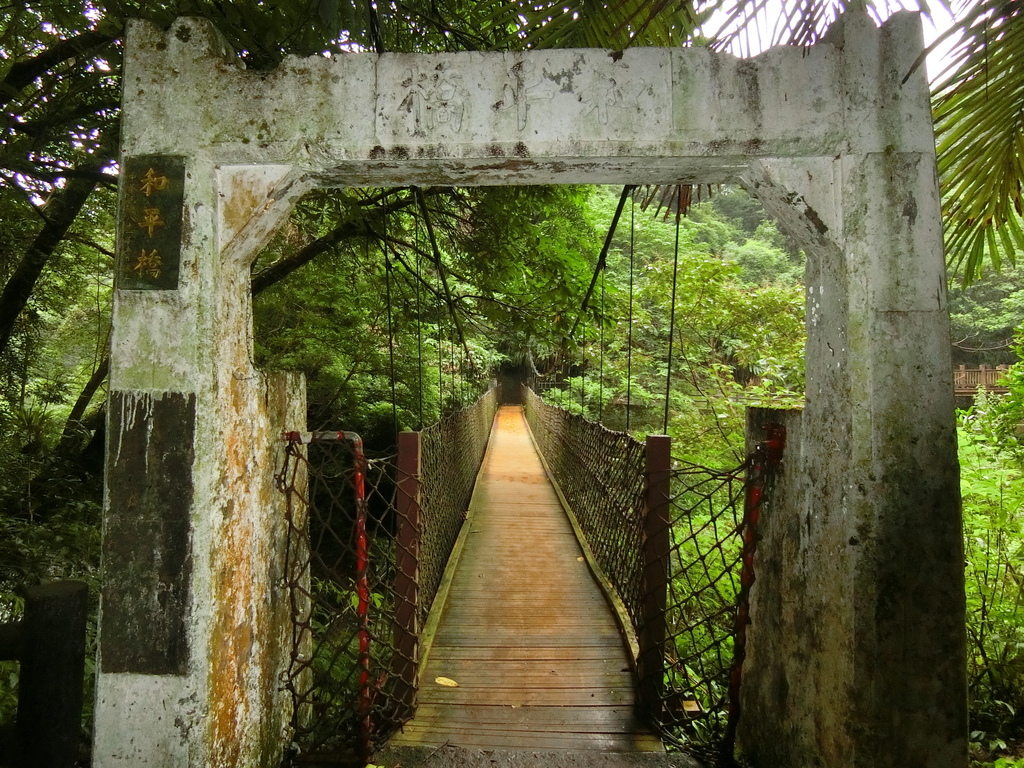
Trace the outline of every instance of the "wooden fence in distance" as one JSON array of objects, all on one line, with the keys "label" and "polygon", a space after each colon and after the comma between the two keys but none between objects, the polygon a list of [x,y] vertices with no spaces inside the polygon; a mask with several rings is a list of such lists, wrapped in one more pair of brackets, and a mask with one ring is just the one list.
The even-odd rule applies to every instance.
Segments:
[{"label": "wooden fence in distance", "polygon": [[953,370],[954,388],[956,396],[971,396],[976,394],[977,390],[982,388],[994,393],[1004,393],[1008,390],[1001,380],[1008,367],[1004,365],[993,367],[981,365],[977,368],[967,368],[964,364]]}]

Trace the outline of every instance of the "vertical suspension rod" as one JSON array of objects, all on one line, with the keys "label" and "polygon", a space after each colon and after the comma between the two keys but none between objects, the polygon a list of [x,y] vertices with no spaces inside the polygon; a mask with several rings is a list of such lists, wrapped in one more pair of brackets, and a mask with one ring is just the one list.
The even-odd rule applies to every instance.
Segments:
[{"label": "vertical suspension rod", "polygon": [[675,237],[672,282],[667,364],[663,427],[663,433],[667,434],[669,419],[674,334],[675,328],[679,249],[680,219],[682,214],[683,194],[682,187],[679,187],[679,203],[677,209],[675,225]]},{"label": "vertical suspension rod", "polygon": [[635,201],[631,201],[630,232],[629,282],[629,297],[627,341],[627,378],[625,431],[628,432],[630,428],[631,412],[631,382],[632,360],[633,332],[634,273],[634,240],[635,232],[634,223]]},{"label": "vertical suspension rod", "polygon": [[389,366],[393,428],[393,433],[397,434],[398,430],[394,348],[395,340],[391,288],[392,266],[388,254],[386,243],[382,243],[382,251],[384,255],[385,263],[386,302],[387,306]]},{"label": "vertical suspension rod", "polygon": [[626,201],[635,185],[625,185],[623,189],[614,215],[597,262],[593,276],[582,303],[580,312],[569,333],[569,338],[573,337],[587,307],[590,298],[596,286],[599,275],[606,265],[607,255]]}]

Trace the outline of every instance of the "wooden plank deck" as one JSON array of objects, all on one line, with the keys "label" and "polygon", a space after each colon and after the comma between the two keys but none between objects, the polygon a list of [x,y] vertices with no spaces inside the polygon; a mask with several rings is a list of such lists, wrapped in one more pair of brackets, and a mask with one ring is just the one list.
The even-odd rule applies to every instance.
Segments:
[{"label": "wooden plank deck", "polygon": [[[505,406],[499,410],[470,511],[469,532],[421,678],[418,712],[390,742],[394,745],[444,745],[478,748],[555,750],[662,751],[660,740],[638,724],[633,715],[634,688],[627,653],[612,612],[595,581],[553,488],[548,482],[528,432],[521,407]],[[457,688],[436,683],[439,676],[457,682]]]}]

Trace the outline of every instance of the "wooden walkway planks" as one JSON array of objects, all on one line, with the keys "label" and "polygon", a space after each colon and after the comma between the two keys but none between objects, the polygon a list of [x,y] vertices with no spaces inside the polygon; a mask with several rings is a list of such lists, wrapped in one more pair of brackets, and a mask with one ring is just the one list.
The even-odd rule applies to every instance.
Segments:
[{"label": "wooden walkway planks", "polygon": [[[662,751],[661,741],[637,724],[633,714],[634,689],[627,654],[613,614],[592,576],[556,494],[548,482],[528,432],[520,407],[505,406],[499,410],[471,508],[469,533],[421,679],[418,714],[391,740],[393,745],[449,745],[479,748],[559,750]],[[455,680],[457,688],[435,683],[438,676]]]}]

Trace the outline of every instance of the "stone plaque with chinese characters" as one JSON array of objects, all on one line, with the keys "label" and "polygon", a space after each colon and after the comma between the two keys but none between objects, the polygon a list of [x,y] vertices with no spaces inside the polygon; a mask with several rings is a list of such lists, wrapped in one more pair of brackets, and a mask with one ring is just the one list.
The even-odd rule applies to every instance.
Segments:
[{"label": "stone plaque with chinese characters", "polygon": [[185,159],[179,156],[147,155],[126,158],[120,200],[119,239],[117,288],[130,290],[177,290],[181,244]]}]

